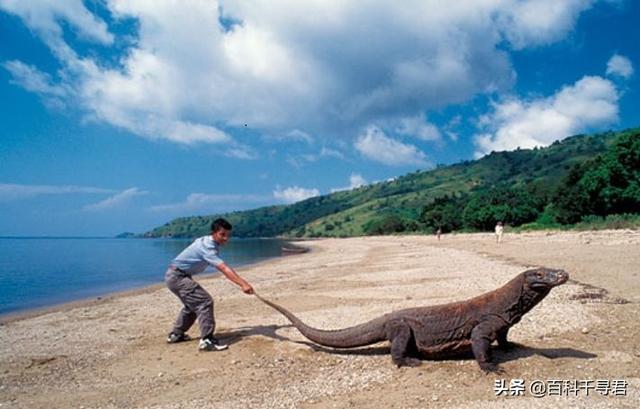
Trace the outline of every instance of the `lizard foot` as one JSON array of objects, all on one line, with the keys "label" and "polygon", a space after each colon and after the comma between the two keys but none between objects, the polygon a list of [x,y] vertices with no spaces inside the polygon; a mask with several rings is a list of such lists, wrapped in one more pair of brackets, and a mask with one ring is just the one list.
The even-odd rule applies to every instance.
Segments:
[{"label": "lizard foot", "polygon": [[419,366],[423,363],[420,359],[407,357],[408,358],[404,358],[396,360],[395,362],[398,367],[406,366],[409,367],[415,367]]},{"label": "lizard foot", "polygon": [[494,374],[503,374],[505,371],[498,365],[494,363],[486,362],[484,363],[479,363],[480,368],[487,374],[493,373]]}]

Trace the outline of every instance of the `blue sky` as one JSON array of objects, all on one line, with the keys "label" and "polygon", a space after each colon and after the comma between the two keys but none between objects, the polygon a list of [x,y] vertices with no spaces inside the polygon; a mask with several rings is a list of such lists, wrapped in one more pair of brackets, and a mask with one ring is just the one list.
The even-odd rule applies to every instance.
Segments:
[{"label": "blue sky", "polygon": [[39,235],[74,236],[109,236],[125,231],[142,232],[180,216],[210,214],[294,202],[311,196],[381,181],[420,169],[476,158],[490,152],[547,145],[569,135],[640,126],[638,85],[640,1],[606,0],[368,1],[183,1],[180,8],[165,1],[92,0],[38,1],[0,0],[0,236]]}]

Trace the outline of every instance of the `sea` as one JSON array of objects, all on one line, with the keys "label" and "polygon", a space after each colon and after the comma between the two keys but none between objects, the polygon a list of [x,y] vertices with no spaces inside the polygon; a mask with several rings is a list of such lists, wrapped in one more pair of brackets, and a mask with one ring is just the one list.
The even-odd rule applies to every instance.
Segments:
[{"label": "sea", "polygon": [[[72,301],[95,298],[111,293],[143,287],[163,282],[164,273],[170,261],[191,243],[192,239],[83,238],[27,237],[13,238],[0,237],[0,315],[38,309]],[[249,239],[233,238],[221,249],[220,256],[230,266],[236,268],[280,256],[284,241],[277,239]],[[217,273],[214,268],[203,273]]]}]

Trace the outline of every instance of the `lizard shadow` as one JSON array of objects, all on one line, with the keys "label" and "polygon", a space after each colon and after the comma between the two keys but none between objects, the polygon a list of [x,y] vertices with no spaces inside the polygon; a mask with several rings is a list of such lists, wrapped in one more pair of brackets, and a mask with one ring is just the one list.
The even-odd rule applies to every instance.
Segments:
[{"label": "lizard shadow", "polygon": [[499,363],[513,361],[524,358],[530,357],[535,355],[544,357],[548,359],[566,358],[587,359],[592,359],[597,357],[598,355],[593,353],[571,348],[542,348],[532,347],[520,344],[516,344],[512,349],[505,350],[498,348],[494,348],[494,362]]},{"label": "lizard shadow", "polygon": [[[390,345],[378,345],[348,349],[339,349],[322,346],[309,341],[297,341],[281,335],[277,334],[278,329],[294,327],[290,324],[288,325],[263,325],[237,328],[231,331],[221,332],[216,335],[230,345],[240,341],[244,338],[256,335],[260,335],[280,341],[287,341],[305,345],[317,352],[323,352],[336,355],[343,355],[378,356],[390,354]],[[514,361],[536,355],[549,359],[566,358],[589,359],[597,358],[597,354],[571,348],[540,348],[527,346],[519,343],[513,343],[513,347],[509,349],[502,349],[496,346],[492,346],[493,361],[498,364]],[[428,361],[461,360],[474,359],[474,353],[471,350],[440,358],[435,358],[424,359]],[[416,351],[412,350],[409,355],[419,357]]]},{"label": "lizard shadow", "polygon": [[305,345],[317,352],[323,352],[338,355],[362,355],[367,356],[386,355],[390,354],[390,346],[372,346],[356,348],[346,349],[341,349],[322,346],[311,342],[305,341],[292,341],[294,342]]},{"label": "lizard shadow", "polygon": [[[548,359],[567,358],[588,359],[597,358],[597,354],[571,348],[541,348],[531,347],[516,343],[514,347],[508,350],[501,349],[496,346],[492,346],[493,361],[498,364],[514,361],[536,355],[544,357]],[[390,355],[390,346],[378,346],[349,349],[336,349],[322,346],[306,341],[297,341],[298,343],[306,345],[316,351],[340,355],[361,355],[365,356]],[[439,358],[431,358],[427,359],[421,358],[425,361],[464,360],[470,359],[471,360],[475,359],[472,351],[471,350]],[[420,357],[415,351],[410,351],[411,356]]]}]

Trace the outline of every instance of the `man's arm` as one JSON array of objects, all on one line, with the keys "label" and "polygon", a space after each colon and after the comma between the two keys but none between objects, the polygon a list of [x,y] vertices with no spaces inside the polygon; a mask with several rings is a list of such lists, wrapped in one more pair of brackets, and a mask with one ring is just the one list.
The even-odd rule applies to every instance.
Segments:
[{"label": "man's arm", "polygon": [[251,285],[236,273],[234,269],[228,266],[224,263],[220,263],[216,267],[221,273],[225,275],[225,277],[236,284],[240,286],[242,291],[247,294],[253,294],[254,291]]}]

